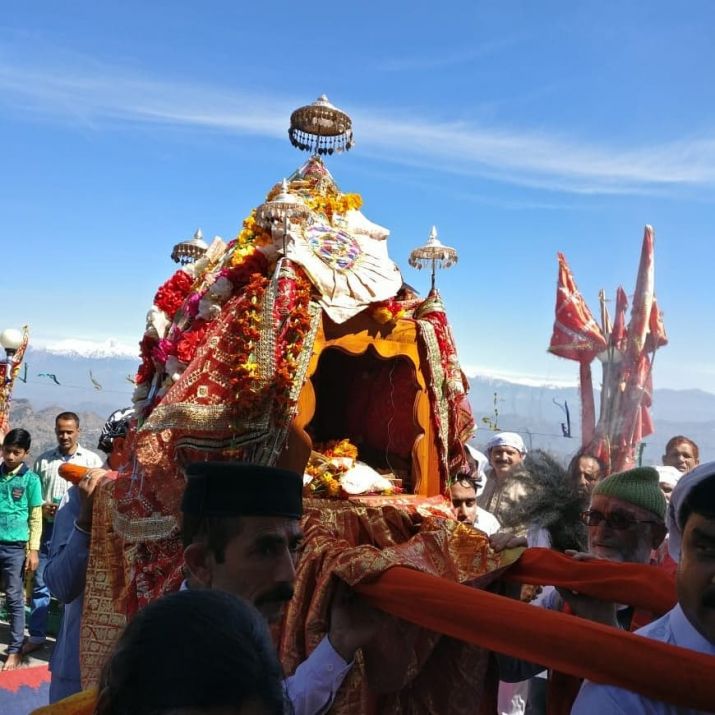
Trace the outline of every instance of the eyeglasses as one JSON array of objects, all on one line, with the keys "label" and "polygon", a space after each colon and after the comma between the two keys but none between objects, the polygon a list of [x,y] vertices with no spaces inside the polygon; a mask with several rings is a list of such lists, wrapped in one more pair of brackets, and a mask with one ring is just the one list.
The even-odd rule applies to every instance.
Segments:
[{"label": "eyeglasses", "polygon": [[617,530],[625,530],[638,523],[657,524],[655,520],[638,520],[626,515],[617,513],[606,515],[596,510],[589,510],[581,513],[581,520],[586,526],[593,527],[599,526],[604,520],[610,528]]}]

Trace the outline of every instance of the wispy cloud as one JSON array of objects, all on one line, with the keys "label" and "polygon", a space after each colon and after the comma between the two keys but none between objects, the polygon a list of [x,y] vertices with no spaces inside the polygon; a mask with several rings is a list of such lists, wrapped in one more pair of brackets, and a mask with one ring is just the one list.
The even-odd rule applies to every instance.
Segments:
[{"label": "wispy cloud", "polygon": [[469,64],[513,46],[524,39],[521,37],[513,36],[480,44],[476,43],[473,47],[462,49],[447,51],[442,54],[432,54],[428,51],[416,56],[407,56],[388,58],[376,61],[376,69],[387,72],[425,71]]},{"label": "wispy cloud", "polygon": [[[678,187],[701,188],[715,185],[715,134],[636,148],[599,145],[555,134],[458,122],[414,118],[413,110],[394,110],[389,114],[360,106],[352,109],[362,154],[388,162],[438,172],[478,176],[522,186],[569,193],[598,194],[667,193]],[[136,123],[179,126],[284,139],[288,113],[296,106],[297,98],[157,79],[146,79],[121,69],[87,62],[64,66],[31,66],[22,64],[0,49],[0,105],[13,112],[33,113],[51,121],[59,120],[97,128],[105,124]]]}]

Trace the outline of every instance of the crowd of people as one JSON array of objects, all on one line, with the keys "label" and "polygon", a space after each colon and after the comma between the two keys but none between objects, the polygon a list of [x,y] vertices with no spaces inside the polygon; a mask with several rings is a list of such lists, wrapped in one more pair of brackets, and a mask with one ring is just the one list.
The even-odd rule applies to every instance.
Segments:
[{"label": "crowd of people", "polygon": [[[181,505],[185,579],[179,592],[153,602],[132,620],[115,646],[97,685],[95,712],[101,715],[134,715],[166,713],[292,713],[306,715],[327,712],[360,651],[374,643],[388,616],[373,608],[340,583],[331,602],[327,635],[290,677],[284,677],[267,625],[279,622],[292,593],[302,546],[302,475],[277,468],[228,462],[203,462],[187,466],[187,482]],[[531,603],[534,607],[558,611],[715,656],[715,462],[700,465],[698,446],[684,435],[669,440],[661,464],[609,475],[605,464],[587,451],[579,451],[565,468],[547,452],[528,452],[520,435],[503,431],[489,440],[483,453],[465,444],[468,471],[453,475],[447,493],[454,519],[487,535],[495,552],[518,547],[541,547],[558,550],[579,561],[602,560],[646,565],[669,572],[677,582],[678,604],[661,619],[622,604],[605,602],[565,588],[509,586],[507,595]],[[94,494],[113,468],[112,453],[126,431],[132,410],[119,410],[108,419],[99,444],[105,459],[79,444],[80,420],[74,412],[61,412],[54,423],[58,446],[40,455],[29,469],[31,437],[24,429],[12,429],[4,438],[0,471],[0,566],[10,623],[10,638],[3,670],[18,669],[24,656],[45,645],[50,594],[63,604],[63,617],[51,660],[50,703],[80,692],[80,627],[92,528]],[[500,684],[499,711],[508,715],[545,713],[558,682],[543,665],[497,654]],[[585,681],[574,701],[573,713],[674,713],[682,710],[618,688]],[[88,468],[82,480],[73,487],[58,475],[63,462]],[[33,573],[31,612],[25,637],[24,573]]]}]

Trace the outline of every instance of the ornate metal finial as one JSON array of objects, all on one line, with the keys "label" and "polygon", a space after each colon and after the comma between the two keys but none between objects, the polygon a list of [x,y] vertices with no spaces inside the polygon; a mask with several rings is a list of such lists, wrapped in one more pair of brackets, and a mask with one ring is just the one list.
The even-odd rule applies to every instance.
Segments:
[{"label": "ornate metal finial", "polygon": [[184,266],[192,263],[199,259],[206,253],[208,246],[203,240],[203,235],[201,229],[197,228],[192,239],[186,240],[176,244],[173,248],[171,255],[172,260]]},{"label": "ornate metal finial", "polygon": [[305,218],[310,214],[310,210],[301,197],[290,191],[287,180],[283,179],[280,191],[273,199],[262,204],[256,210],[255,221],[265,229],[280,228],[283,233],[283,251],[285,256],[288,224],[291,220],[297,220]]},{"label": "ornate metal finial", "polygon": [[332,105],[325,95],[321,95],[316,101],[309,105],[303,106],[292,113],[290,120],[289,137],[292,144],[299,149],[322,155],[349,150],[353,144],[352,120],[349,115]]},{"label": "ornate metal finial", "polygon": [[456,249],[443,245],[437,237],[437,231],[436,226],[433,226],[426,244],[412,250],[409,257],[408,261],[411,266],[420,270],[431,263],[431,289],[435,290],[435,273],[437,268],[441,268],[448,269],[459,260]]}]

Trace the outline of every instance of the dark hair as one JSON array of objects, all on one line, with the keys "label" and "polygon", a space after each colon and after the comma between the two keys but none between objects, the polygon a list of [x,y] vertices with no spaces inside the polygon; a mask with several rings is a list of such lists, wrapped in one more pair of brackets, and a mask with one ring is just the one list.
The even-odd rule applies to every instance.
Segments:
[{"label": "dark hair", "polygon": [[665,452],[666,456],[670,450],[679,444],[684,443],[689,444],[692,448],[695,459],[699,461],[699,450],[698,446],[694,441],[687,437],[683,435],[676,435],[669,440],[666,445],[664,454]]},{"label": "dark hair", "polygon": [[201,589],[176,592],[150,603],[127,626],[115,646],[101,673],[95,715],[156,715],[182,708],[209,709],[224,707],[239,707],[248,702],[259,702],[270,715],[282,715],[287,711],[283,685],[283,674],[264,619],[248,602],[225,592]]},{"label": "dark hair", "polygon": [[80,425],[80,420],[79,416],[75,413],[70,411],[64,411],[56,416],[55,421],[55,426],[60,420],[64,421],[73,420],[76,424],[78,428]]},{"label": "dark hair", "polygon": [[679,516],[680,529],[684,529],[686,523],[691,514],[695,513],[704,517],[715,520],[715,475],[705,479],[694,486],[687,495],[680,509]]},{"label": "dark hair", "polygon": [[452,479],[449,484],[450,489],[454,485],[459,483],[470,487],[474,489],[476,495],[478,488],[478,481],[470,475],[462,473],[457,473]]},{"label": "dark hair", "polygon": [[239,534],[243,523],[239,517],[224,517],[192,515],[184,513],[182,517],[182,523],[181,530],[184,549],[194,543],[204,543],[213,554],[217,563],[223,563],[225,558],[225,549],[230,540]]},{"label": "dark hair", "polygon": [[542,450],[533,450],[524,458],[521,481],[526,489],[525,495],[504,512],[500,520],[503,527],[508,529],[523,524],[534,525],[545,529],[549,532],[552,548],[559,551],[570,549],[582,551],[586,549],[587,539],[586,528],[581,521],[580,516],[588,504],[574,486],[563,467],[554,456]]},{"label": "dark hair", "polygon": [[578,466],[579,461],[582,457],[586,457],[592,459],[597,462],[600,471],[599,480],[608,476],[608,469],[606,464],[602,459],[588,451],[588,448],[582,448],[577,451],[569,463],[567,469],[567,473],[572,479],[575,471]]},{"label": "dark hair", "polygon": [[20,428],[16,428],[9,431],[5,436],[2,445],[4,447],[16,446],[26,451],[29,451],[31,446],[31,435],[27,430]]}]

